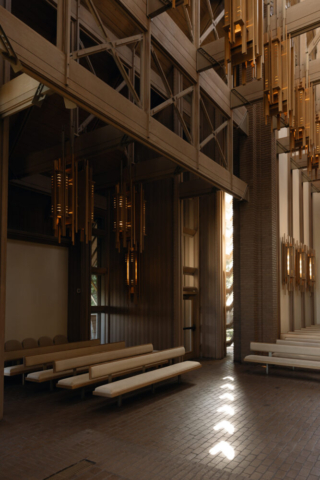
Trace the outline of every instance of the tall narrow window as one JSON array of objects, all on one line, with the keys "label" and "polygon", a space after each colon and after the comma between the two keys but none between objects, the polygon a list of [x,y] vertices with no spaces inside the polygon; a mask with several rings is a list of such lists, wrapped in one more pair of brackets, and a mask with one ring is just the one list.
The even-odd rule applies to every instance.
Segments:
[{"label": "tall narrow window", "polygon": [[227,346],[233,345],[233,333],[234,311],[233,275],[233,198],[230,194],[225,194],[225,266],[226,276],[225,274],[226,282],[226,338]]}]

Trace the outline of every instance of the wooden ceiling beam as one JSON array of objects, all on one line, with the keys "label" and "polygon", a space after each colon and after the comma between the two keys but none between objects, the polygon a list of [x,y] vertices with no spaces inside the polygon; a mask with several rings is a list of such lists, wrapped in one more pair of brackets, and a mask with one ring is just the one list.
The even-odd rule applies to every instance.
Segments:
[{"label": "wooden ceiling beam", "polygon": [[200,179],[195,179],[188,181],[179,183],[179,195],[181,199],[185,198],[189,198],[196,197],[208,194],[218,190],[209,183],[204,180]]},{"label": "wooden ceiling beam", "polygon": [[65,81],[65,54],[17,18],[0,6],[1,23],[22,66],[22,70],[59,94],[75,103],[81,108],[93,114],[106,123],[112,125],[136,140],[142,143],[178,164],[183,168],[193,172],[220,188],[241,199],[246,195],[247,189],[246,183],[231,174],[224,168],[199,151],[197,147],[189,144],[141,109],[76,62],[71,59],[68,74],[68,86]]},{"label": "wooden ceiling beam", "polygon": [[[125,146],[134,141],[123,134],[123,133],[112,126],[109,125],[80,136],[75,139],[74,146],[74,151],[77,159],[90,159],[111,151],[118,150],[124,150]],[[51,171],[53,167],[53,161],[59,158],[62,152],[62,146],[60,144],[42,151],[35,152],[29,155],[24,159],[13,160],[12,167],[16,177],[20,178],[32,175]],[[67,142],[65,147],[67,152],[69,151],[69,142]]]},{"label": "wooden ceiling beam", "polygon": [[[159,180],[173,176],[178,173],[181,173],[181,169],[173,162],[164,157],[160,157],[138,163],[133,165],[132,176],[133,181],[138,182],[147,182]],[[97,191],[110,188],[120,181],[120,169],[109,171],[103,174],[99,174],[95,179],[95,190]],[[125,168],[124,174],[124,178],[129,181],[128,172]]]},{"label": "wooden ceiling beam", "polygon": [[[22,74],[0,87],[0,117],[4,118],[4,117],[12,115],[32,106],[38,88],[40,84],[40,82],[25,74]],[[53,93],[46,87],[43,88],[42,95],[47,95]]]}]

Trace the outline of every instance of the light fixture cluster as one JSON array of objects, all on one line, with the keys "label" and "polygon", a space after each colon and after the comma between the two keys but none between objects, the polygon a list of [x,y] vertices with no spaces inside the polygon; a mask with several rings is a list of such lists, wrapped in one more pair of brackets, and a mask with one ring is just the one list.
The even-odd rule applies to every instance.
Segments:
[{"label": "light fixture cluster", "polygon": [[314,293],[314,285],[316,281],[316,257],[315,250],[309,248],[301,243],[297,242],[291,237],[284,236],[282,240],[282,285],[287,288],[288,291],[294,291],[295,287],[302,292],[310,291],[310,293]]},{"label": "light fixture cluster", "polygon": [[310,84],[308,80],[308,74],[306,78],[299,82],[295,89],[295,109],[294,111],[293,120],[290,125],[290,150],[299,152],[299,156],[301,159],[304,152],[307,156],[307,169],[309,174],[315,173],[315,179],[317,179],[319,166],[320,152],[320,119],[319,115],[315,110],[315,95],[314,89]]},{"label": "light fixture cluster", "polygon": [[53,174],[51,178],[52,192],[52,204],[51,209],[54,233],[55,237],[61,242],[61,237],[69,235],[71,237],[73,246],[75,243],[75,237],[78,232],[80,235],[80,240],[88,243],[92,238],[92,226],[94,219],[94,183],[92,180],[92,170],[89,165],[88,161],[79,162],[75,160],[74,155],[71,155],[71,160],[68,165],[64,158],[60,159],[54,161],[54,165]]},{"label": "light fixture cluster", "polygon": [[236,66],[242,65],[242,73],[241,84],[246,83],[248,65],[252,70],[252,77],[259,79],[263,78],[262,77],[263,34],[264,36],[263,11],[264,5],[262,0],[225,0],[225,18],[224,29],[226,33],[225,40],[225,64],[231,63],[233,70],[234,81],[235,85],[238,83]]},{"label": "light fixture cluster", "polygon": [[121,245],[127,249],[126,258],[126,283],[128,287],[129,295],[132,300],[137,304],[139,293],[139,272],[141,260],[140,255],[144,249],[144,238],[146,234],[145,220],[146,210],[146,204],[142,184],[135,186],[131,180],[128,182],[122,182],[116,185],[116,192],[114,198],[114,230],[116,234],[116,247],[120,253]]},{"label": "light fixture cluster", "polygon": [[267,2],[267,30],[264,40],[264,63],[265,67],[264,82],[264,110],[267,124],[268,119],[272,120],[274,116],[277,120],[277,128],[280,129],[281,115],[284,115],[286,124],[292,126],[295,104],[295,86],[294,82],[295,74],[295,64],[294,47],[290,35],[287,34],[286,17],[286,9],[283,4],[282,17],[282,27],[277,26],[275,33],[272,31],[271,20],[271,2]]}]

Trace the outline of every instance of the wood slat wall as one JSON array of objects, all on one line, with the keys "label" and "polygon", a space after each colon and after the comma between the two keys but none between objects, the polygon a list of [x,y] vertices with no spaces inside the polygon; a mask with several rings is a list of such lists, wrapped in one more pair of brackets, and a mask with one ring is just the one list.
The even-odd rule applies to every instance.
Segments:
[{"label": "wood slat wall", "polygon": [[250,200],[246,205],[242,202],[234,202],[234,322],[235,344],[234,355],[235,361],[240,361],[250,353],[250,341],[273,343],[279,336],[280,319],[279,280],[279,222],[278,199],[278,166],[275,143],[275,134],[271,132],[270,125],[265,125],[263,119],[263,107],[262,102],[257,102],[248,108],[250,121],[249,126],[249,137],[236,140],[234,148],[241,146],[235,154],[235,168],[248,183]]},{"label": "wood slat wall", "polygon": [[222,192],[216,192],[200,197],[200,290],[201,325],[202,333],[202,355],[207,358],[222,359],[225,355],[225,342],[223,286],[221,246],[222,240],[221,226],[222,214]]},{"label": "wood slat wall", "polygon": [[[111,234],[110,252],[110,342],[124,340],[128,346],[152,342],[155,349],[164,349],[173,347],[173,214],[173,202],[174,180],[170,178],[163,180],[144,184],[146,203],[146,230],[145,249],[142,255],[140,279],[141,284],[140,297],[138,305],[129,301],[125,278],[125,252],[118,253],[115,246],[115,237]],[[110,218],[113,223],[113,211]]]},{"label": "wood slat wall", "polygon": [[[8,195],[8,173],[9,151],[9,119],[0,121],[0,365],[3,365],[4,361],[5,318],[6,286],[6,267],[7,245],[7,217]],[[0,86],[10,80],[10,66],[0,57]],[[0,421],[3,417],[3,407],[4,381],[3,370],[1,367],[0,372]],[[0,5],[10,10],[11,8],[11,0],[0,0]]]}]

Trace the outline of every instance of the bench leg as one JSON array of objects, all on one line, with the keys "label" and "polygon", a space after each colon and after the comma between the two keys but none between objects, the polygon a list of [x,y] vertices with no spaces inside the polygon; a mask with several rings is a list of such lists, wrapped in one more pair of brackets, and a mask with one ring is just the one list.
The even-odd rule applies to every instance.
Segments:
[{"label": "bench leg", "polygon": [[178,375],[178,382],[180,385],[181,381],[181,375]]},{"label": "bench leg", "polygon": [[85,387],[81,388],[81,400],[84,400],[85,396],[85,388],[83,388]]},{"label": "bench leg", "polygon": [[52,393],[53,389],[53,380],[50,380],[50,390]]},{"label": "bench leg", "polygon": [[25,375],[23,372],[22,377],[22,385],[25,385]]},{"label": "bench leg", "polygon": [[122,405],[122,396],[121,394],[118,398],[118,407],[121,407]]},{"label": "bench leg", "polygon": [[269,366],[270,365],[266,364],[266,372],[267,376],[269,372]]}]

